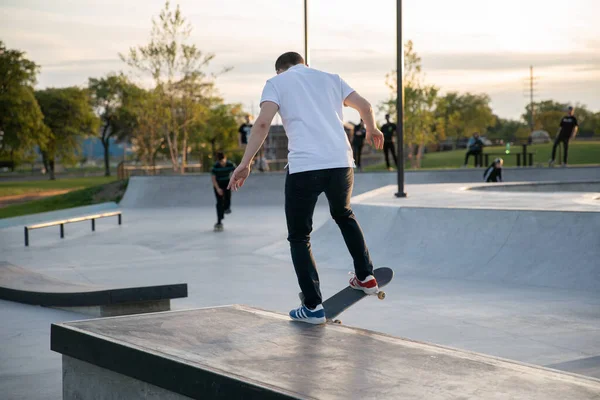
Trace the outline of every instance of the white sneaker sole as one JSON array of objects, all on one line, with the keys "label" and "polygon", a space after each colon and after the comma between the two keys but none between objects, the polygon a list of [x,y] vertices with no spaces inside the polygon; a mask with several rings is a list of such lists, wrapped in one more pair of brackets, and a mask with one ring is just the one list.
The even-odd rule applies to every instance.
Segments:
[{"label": "white sneaker sole", "polygon": [[326,323],[326,319],[325,317],[321,318],[305,318],[297,319],[289,317],[294,321],[302,322],[306,323],[313,324],[322,324]]},{"label": "white sneaker sole", "polygon": [[350,285],[351,288],[353,289],[362,291],[368,295],[374,295],[378,293],[379,292],[379,288],[378,287],[372,288],[366,288],[358,287]]}]

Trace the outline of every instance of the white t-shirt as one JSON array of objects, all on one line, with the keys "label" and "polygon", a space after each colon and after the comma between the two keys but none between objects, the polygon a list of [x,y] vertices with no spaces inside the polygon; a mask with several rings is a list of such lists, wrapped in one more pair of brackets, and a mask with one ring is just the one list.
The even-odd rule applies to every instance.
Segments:
[{"label": "white t-shirt", "polygon": [[297,65],[268,80],[263,90],[261,103],[269,101],[277,104],[288,139],[288,165],[290,174],[314,170],[355,166],[351,147],[344,129],[342,109],[344,100],[354,91],[339,75],[324,72],[301,65]]}]

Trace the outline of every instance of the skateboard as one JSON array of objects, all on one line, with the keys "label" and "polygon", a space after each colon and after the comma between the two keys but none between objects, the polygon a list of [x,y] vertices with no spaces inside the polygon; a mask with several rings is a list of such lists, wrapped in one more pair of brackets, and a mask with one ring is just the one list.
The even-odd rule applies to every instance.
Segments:
[{"label": "skateboard", "polygon": [[[327,321],[332,323],[341,324],[340,320],[336,319],[340,314],[359,301],[368,296],[369,296],[361,290],[354,289],[348,286],[324,301],[323,305]],[[385,267],[374,269],[374,275],[378,283],[379,291],[375,294],[379,300],[385,299],[386,293],[380,289],[387,285],[393,279],[394,273],[392,269]],[[299,296],[301,301],[304,302],[304,295],[300,292]]]}]

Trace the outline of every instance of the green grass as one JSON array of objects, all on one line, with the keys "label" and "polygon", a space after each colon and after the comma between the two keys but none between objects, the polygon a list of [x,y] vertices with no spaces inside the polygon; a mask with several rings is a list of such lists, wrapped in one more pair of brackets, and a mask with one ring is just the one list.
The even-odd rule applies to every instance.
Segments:
[{"label": "green grass", "polygon": [[101,203],[111,201],[119,202],[123,195],[127,185],[127,181],[117,181],[113,178],[108,183],[77,190],[61,195],[54,196],[21,204],[12,205],[0,209],[0,219],[52,211]]},{"label": "green grass", "polygon": [[52,181],[48,180],[22,181],[18,181],[0,182],[0,197],[35,193],[39,193],[47,191],[69,189],[76,190],[104,184],[112,182],[116,180],[116,177],[87,177],[83,178],[75,178],[59,179]]},{"label": "green grass", "polygon": [[[581,165],[600,164],[600,141],[576,141],[569,144],[569,165]],[[442,169],[459,168],[464,164],[465,149],[458,150],[441,152],[427,153],[423,156],[421,167],[423,169]],[[502,153],[498,155],[490,156],[490,164],[494,157],[503,157],[505,167],[512,167],[516,166],[516,154],[522,152],[522,146],[512,146],[510,154],[505,154],[505,146],[496,146],[494,147],[486,147],[483,153]],[[534,166],[540,164],[546,166],[551,155],[552,143],[542,144],[528,146],[528,152],[534,153]],[[385,163],[374,165],[365,168],[366,171],[373,171],[386,170]],[[473,157],[469,158],[469,167],[473,167]],[[406,161],[405,168],[410,169],[410,163]],[[559,164],[558,158],[556,163]]]}]

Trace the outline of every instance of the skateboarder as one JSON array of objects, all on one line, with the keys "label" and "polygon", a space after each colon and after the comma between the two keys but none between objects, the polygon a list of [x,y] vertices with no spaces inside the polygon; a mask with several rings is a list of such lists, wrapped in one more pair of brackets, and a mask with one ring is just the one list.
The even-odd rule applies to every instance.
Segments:
[{"label": "skateboarder", "polygon": [[578,122],[574,114],[574,109],[571,105],[568,108],[568,114],[561,119],[559,130],[553,146],[551,158],[549,162],[549,166],[552,166],[555,162],[556,150],[558,146],[561,141],[563,144],[563,166],[567,166],[568,156],[568,149],[569,141],[575,137],[577,133],[578,129]]},{"label": "skateboarder", "polygon": [[371,294],[377,293],[378,285],[373,273],[373,266],[362,231],[350,206],[354,178],[353,171],[354,166],[352,149],[344,130],[342,108],[346,105],[358,110],[365,124],[365,138],[378,149],[382,149],[383,135],[375,126],[374,113],[370,104],[337,75],[324,72],[307,67],[301,55],[293,51],[280,56],[275,63],[276,76],[267,81],[262,93],[260,113],[255,122],[243,159],[232,175],[228,188],[238,190],[249,176],[251,162],[267,135],[273,117],[279,111],[287,135],[289,152],[285,190],[285,208],[291,256],[304,299],[303,305],[289,312],[292,319],[315,324],[326,323],[326,318],[321,297],[319,277],[311,250],[310,237],[314,209],[319,195],[324,192],[329,202],[330,212],[340,229],[354,262],[355,274],[350,281],[350,286]]},{"label": "skateboarder", "polygon": [[217,214],[217,222],[214,226],[215,230],[223,230],[222,220],[224,219],[224,214],[228,214],[231,213],[231,191],[228,187],[229,180],[232,172],[235,168],[235,164],[228,160],[223,152],[219,152],[217,155],[217,160],[212,169],[212,182],[217,202],[216,204]]},{"label": "skateboarder", "polygon": [[484,182],[502,182],[502,174],[503,158],[496,158],[492,164],[488,167],[484,173]]},{"label": "skateboarder", "polygon": [[386,123],[380,128],[384,135],[384,141],[383,150],[387,167],[389,171],[393,170],[390,164],[389,160],[388,151],[392,155],[395,167],[397,167],[397,161],[394,143],[394,135],[395,137],[397,127],[396,124],[390,122],[390,114],[385,114]]}]

